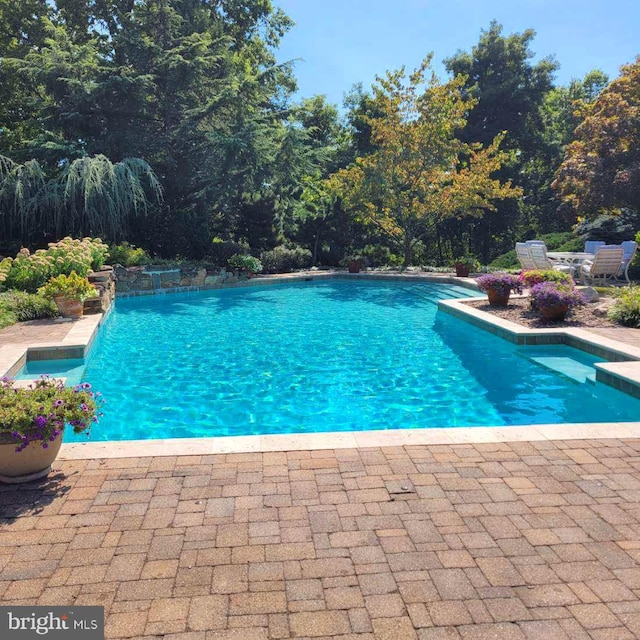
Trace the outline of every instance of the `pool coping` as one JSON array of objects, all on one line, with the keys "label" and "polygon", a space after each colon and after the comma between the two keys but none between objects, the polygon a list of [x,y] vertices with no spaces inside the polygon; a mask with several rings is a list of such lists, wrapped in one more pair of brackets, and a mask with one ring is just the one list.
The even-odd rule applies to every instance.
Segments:
[{"label": "pool coping", "polygon": [[[437,445],[531,441],[640,438],[640,422],[611,422],[483,427],[460,427],[290,434],[276,434],[106,442],[64,443],[58,459],[79,459],[198,455],[392,446]],[[462,302],[486,298],[471,297],[462,299],[438,301],[439,309],[517,344],[566,344],[616,361],[596,364],[597,380],[640,398],[640,348],[574,328],[530,329],[479,310]],[[109,312],[86,316],[73,322],[71,330],[61,342],[40,343],[36,346],[20,344],[0,346],[0,373],[13,376],[28,361],[54,356],[62,358],[85,357]],[[232,285],[197,288],[192,291],[233,288],[340,278],[351,279],[426,282],[458,285],[477,292],[475,281],[448,275],[438,275],[431,273],[377,273],[365,272],[357,274],[330,271],[300,273],[258,277]]]}]

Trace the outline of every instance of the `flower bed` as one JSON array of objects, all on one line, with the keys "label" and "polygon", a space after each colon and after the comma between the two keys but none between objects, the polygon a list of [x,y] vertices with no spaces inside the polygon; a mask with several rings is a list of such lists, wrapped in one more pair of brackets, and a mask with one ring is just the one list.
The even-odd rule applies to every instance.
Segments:
[{"label": "flower bed", "polygon": [[481,311],[491,313],[506,320],[532,328],[567,327],[603,328],[620,327],[605,316],[596,315],[594,311],[607,303],[610,299],[603,299],[597,304],[588,304],[584,306],[574,308],[569,316],[564,321],[543,321],[535,310],[531,309],[529,298],[511,298],[508,305],[503,307],[490,306],[486,301],[477,301],[466,303]]}]

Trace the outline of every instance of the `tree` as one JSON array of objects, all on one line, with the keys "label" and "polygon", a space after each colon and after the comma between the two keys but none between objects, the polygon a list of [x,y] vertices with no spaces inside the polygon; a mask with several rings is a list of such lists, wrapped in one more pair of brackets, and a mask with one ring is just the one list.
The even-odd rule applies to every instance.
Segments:
[{"label": "tree", "polygon": [[139,159],[131,158],[113,164],[104,156],[84,157],[67,163],[49,178],[37,160],[32,160],[19,164],[4,156],[0,156],[0,228],[5,238],[20,237],[23,243],[59,238],[67,234],[78,236],[98,236],[111,241],[122,240],[136,217],[145,215],[153,198],[161,199],[161,189],[157,178],[147,163]]},{"label": "tree", "polygon": [[615,213],[625,207],[640,211],[640,56],[634,62],[622,67],[620,76],[611,82],[592,103],[584,106],[585,118],[575,131],[575,139],[567,147],[564,159],[557,172],[554,185],[563,201],[571,207],[575,215],[592,217],[600,213]]},{"label": "tree", "polygon": [[543,136],[549,145],[560,150],[561,156],[564,151],[564,147],[572,141],[574,131],[581,122],[584,115],[584,106],[593,102],[609,82],[608,76],[598,69],[594,69],[586,74],[583,80],[572,79],[568,86],[553,87],[546,95],[542,106]]},{"label": "tree", "polygon": [[367,155],[357,158],[355,163],[333,175],[330,180],[331,187],[357,215],[384,234],[403,254],[405,267],[410,264],[415,245],[443,221],[455,217],[482,217],[485,211],[494,209],[493,200],[519,196],[521,191],[492,177],[505,160],[505,153],[498,149],[503,137],[499,134],[486,146],[476,143],[466,143],[455,137],[455,132],[464,128],[466,115],[473,104],[473,99],[462,97],[463,78],[459,76],[442,85],[433,72],[427,84],[425,77],[430,68],[431,56],[407,80],[404,70],[388,72],[384,78],[378,78],[374,89],[376,102],[382,110],[383,116],[369,119],[375,149]]},{"label": "tree", "polygon": [[291,137],[287,130],[286,98],[294,87],[290,66],[276,63],[273,48],[292,22],[268,0],[59,0],[45,4],[51,7],[50,17],[42,19],[47,34],[39,46],[27,47],[27,53],[0,60],[1,69],[30,88],[18,97],[32,110],[19,144],[4,147],[0,130],[0,150],[25,159],[34,157],[51,172],[59,164],[101,154],[114,163],[129,157],[140,157],[151,165],[163,186],[164,200],[155,209],[153,218],[131,228],[131,240],[160,253],[203,257],[214,235],[237,236],[252,222],[258,202],[267,227],[278,226],[276,206],[280,193],[272,197],[273,185],[278,184],[283,192],[293,192],[280,168],[290,165]]},{"label": "tree", "polygon": [[470,53],[461,51],[443,62],[452,75],[465,77],[462,88],[463,96],[475,98],[475,105],[459,135],[464,142],[476,141],[486,144],[502,131],[506,132],[502,148],[510,153],[499,174],[501,180],[509,180],[523,189],[524,197],[518,200],[508,200],[500,203],[495,214],[473,225],[471,232],[475,251],[487,260],[507,247],[512,248],[513,239],[521,228],[544,229],[546,224],[552,226],[557,206],[549,187],[554,171],[553,149],[549,149],[544,138],[541,110],[545,97],[552,87],[553,74],[559,65],[549,56],[534,64],[530,61],[534,55],[530,48],[536,33],[531,29],[504,36],[501,25],[493,20]]}]

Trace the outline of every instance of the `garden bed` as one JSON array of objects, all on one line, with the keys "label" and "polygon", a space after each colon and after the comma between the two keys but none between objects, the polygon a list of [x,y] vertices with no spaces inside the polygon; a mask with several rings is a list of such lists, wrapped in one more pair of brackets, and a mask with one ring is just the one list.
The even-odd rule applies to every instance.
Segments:
[{"label": "garden bed", "polygon": [[531,309],[529,298],[511,298],[509,304],[505,307],[490,306],[487,301],[477,301],[465,303],[482,311],[490,313],[509,321],[533,328],[566,327],[584,327],[588,328],[607,327],[618,327],[619,325],[593,312],[597,309],[601,309],[610,300],[602,297],[599,302],[577,307],[571,310],[564,321],[546,321],[541,319],[536,312]]}]

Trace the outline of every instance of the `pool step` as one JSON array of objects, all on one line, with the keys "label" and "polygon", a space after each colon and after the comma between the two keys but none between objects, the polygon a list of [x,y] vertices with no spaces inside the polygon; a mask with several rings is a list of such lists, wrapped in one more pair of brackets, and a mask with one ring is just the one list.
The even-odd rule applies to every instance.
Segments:
[{"label": "pool step", "polygon": [[547,368],[563,375],[579,383],[595,383],[596,379],[596,369],[569,357],[559,356],[531,356],[530,360]]},{"label": "pool step", "polygon": [[[435,289],[427,291],[421,290],[417,290],[413,288],[404,287],[405,291],[415,296],[420,298],[426,302],[435,305],[437,305],[440,300],[458,299],[461,294],[457,291],[447,291],[440,289]],[[472,296],[474,292],[470,291],[469,295]]]}]

